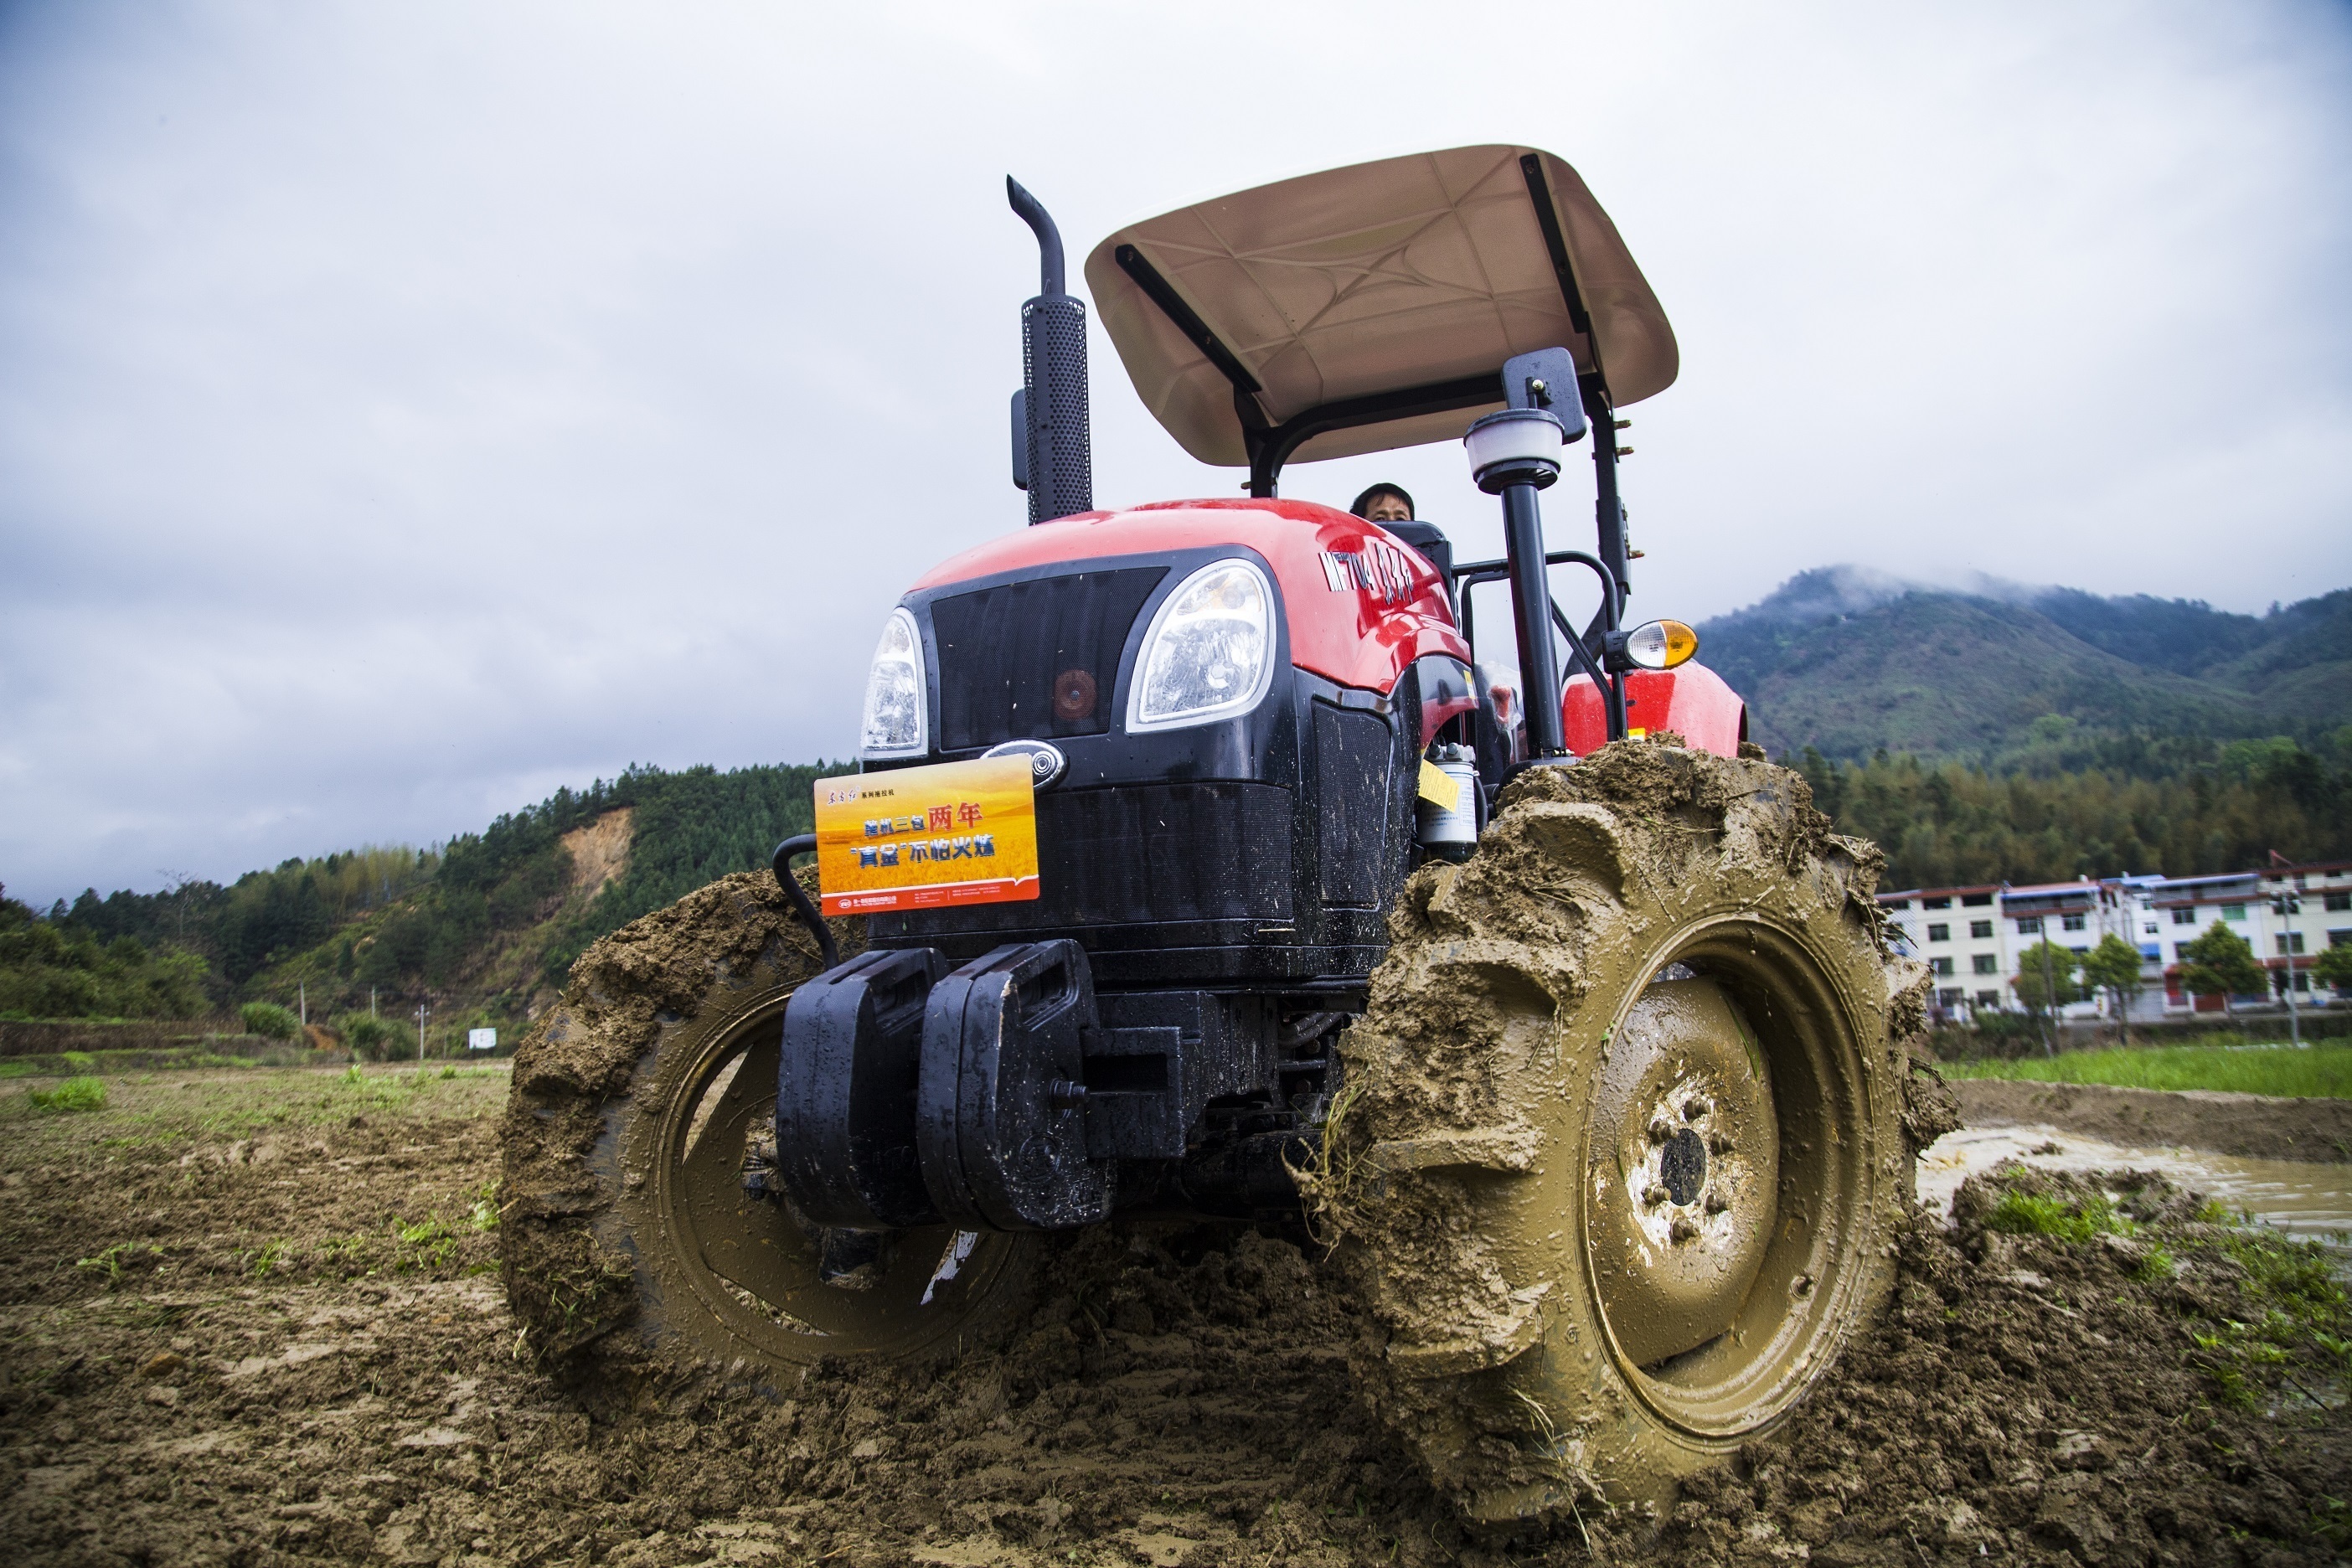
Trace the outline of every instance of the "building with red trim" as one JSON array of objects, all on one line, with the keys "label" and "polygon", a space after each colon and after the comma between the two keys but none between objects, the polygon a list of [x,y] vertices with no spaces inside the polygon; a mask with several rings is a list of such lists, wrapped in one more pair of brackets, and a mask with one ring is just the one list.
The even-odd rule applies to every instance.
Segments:
[{"label": "building with red trim", "polygon": [[[1936,972],[1931,1013],[1939,1019],[1966,1022],[1981,1010],[2017,1011],[2018,964],[2046,936],[2054,946],[2085,954],[2109,933],[2131,944],[2141,955],[2141,993],[2130,1004],[2129,1018],[2146,1020],[2245,1006],[2284,1007],[2291,983],[2296,1006],[2352,1004],[2352,993],[2337,994],[2315,980],[2309,969],[2317,953],[2332,946],[2352,946],[2352,861],[2332,861],[2190,878],[2140,875],[2034,885],[2003,884],[1906,889],[1878,894],[1878,905],[1902,932],[1906,945]],[[2269,994],[2241,997],[2191,996],[2182,984],[2180,948],[2217,923],[2244,939],[2273,974]],[[2104,994],[2061,1009],[2070,1018],[2110,1017],[2114,998]]]}]

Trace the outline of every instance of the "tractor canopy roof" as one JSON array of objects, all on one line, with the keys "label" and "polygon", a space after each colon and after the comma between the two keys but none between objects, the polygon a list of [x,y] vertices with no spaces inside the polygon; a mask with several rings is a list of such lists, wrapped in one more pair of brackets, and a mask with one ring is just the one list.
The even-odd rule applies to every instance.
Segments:
[{"label": "tractor canopy roof", "polygon": [[1458,437],[1472,416],[1503,405],[1500,368],[1510,356],[1555,345],[1570,348],[1588,388],[1621,406],[1664,390],[1677,374],[1677,345],[1661,308],[1610,220],[1570,165],[1541,150],[1488,144],[1385,159],[1271,184],[1127,226],[1104,240],[1087,259],[1086,277],[1104,324],[1145,405],[1192,457],[1214,465],[1248,465],[1269,482],[1285,461],[1336,458]]}]

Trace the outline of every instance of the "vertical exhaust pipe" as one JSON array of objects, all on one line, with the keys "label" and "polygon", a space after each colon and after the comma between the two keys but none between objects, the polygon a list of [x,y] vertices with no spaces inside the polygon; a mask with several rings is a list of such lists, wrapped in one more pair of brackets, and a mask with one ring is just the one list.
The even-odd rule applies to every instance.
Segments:
[{"label": "vertical exhaust pipe", "polygon": [[1024,388],[1014,403],[1015,482],[1027,489],[1029,520],[1032,525],[1093,510],[1085,304],[1066,293],[1064,252],[1057,228],[1038,200],[1008,175],[1006,183],[1010,205],[1035,233],[1041,250],[1041,293],[1023,305]]}]

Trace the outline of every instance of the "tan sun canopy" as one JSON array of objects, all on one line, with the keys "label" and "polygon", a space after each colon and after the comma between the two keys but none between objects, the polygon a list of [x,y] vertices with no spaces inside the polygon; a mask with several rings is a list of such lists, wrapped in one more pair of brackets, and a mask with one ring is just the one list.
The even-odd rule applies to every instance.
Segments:
[{"label": "tan sun canopy", "polygon": [[[1416,154],[1318,173],[1210,201],[1121,229],[1094,248],[1084,271],[1102,321],[1145,405],[1191,456],[1213,465],[1248,465],[1252,455],[1235,398],[1237,382],[1274,431],[1307,414],[1291,460],[1318,460],[1457,437],[1477,415],[1501,405],[1500,391],[1481,400],[1472,384],[1518,353],[1568,346],[1582,373],[1599,372],[1616,406],[1664,390],[1677,374],[1677,347],[1662,310],[1610,220],[1569,163],[1539,150],[1491,144]],[[1447,410],[1412,413],[1412,391],[1455,385]],[[1580,331],[1570,314],[1570,289],[1579,297],[1592,330]],[[1555,242],[1564,253],[1569,279],[1555,265]]]}]

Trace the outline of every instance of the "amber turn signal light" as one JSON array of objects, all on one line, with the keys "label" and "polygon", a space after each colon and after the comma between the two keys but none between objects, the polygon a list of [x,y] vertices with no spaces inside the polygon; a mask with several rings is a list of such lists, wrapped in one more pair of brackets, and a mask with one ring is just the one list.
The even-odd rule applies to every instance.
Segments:
[{"label": "amber turn signal light", "polygon": [[1657,670],[1675,668],[1693,658],[1697,650],[1698,639],[1693,628],[1678,620],[1664,619],[1648,622],[1626,633],[1624,649],[1628,660],[1638,668]]}]

